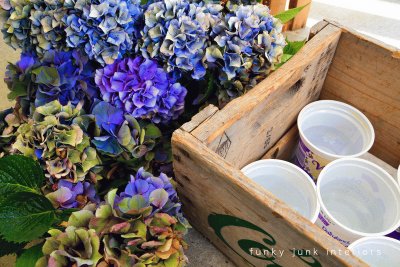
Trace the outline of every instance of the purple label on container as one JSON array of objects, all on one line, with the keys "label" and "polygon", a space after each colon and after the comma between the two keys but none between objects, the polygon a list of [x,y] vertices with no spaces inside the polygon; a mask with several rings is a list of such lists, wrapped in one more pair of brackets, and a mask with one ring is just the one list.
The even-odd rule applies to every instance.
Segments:
[{"label": "purple label on container", "polygon": [[397,230],[387,235],[387,236],[395,239],[400,240],[400,228],[397,229]]},{"label": "purple label on container", "polygon": [[301,168],[310,176],[316,181],[319,174],[324,167],[329,161],[316,154],[313,153],[304,143],[300,138],[299,142],[295,155],[294,163]]},{"label": "purple label on container", "polygon": [[319,216],[318,216],[320,220],[324,223],[325,226],[328,226],[329,224],[329,223],[322,214],[323,213],[319,213]]}]

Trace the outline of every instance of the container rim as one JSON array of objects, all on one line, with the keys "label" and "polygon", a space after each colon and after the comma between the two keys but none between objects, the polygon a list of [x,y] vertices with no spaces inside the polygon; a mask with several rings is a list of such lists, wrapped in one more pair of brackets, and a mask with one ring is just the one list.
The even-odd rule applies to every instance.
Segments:
[{"label": "container rim", "polygon": [[[364,154],[370,150],[374,143],[375,137],[375,132],[373,126],[367,117],[361,111],[354,107],[350,105],[343,102],[332,100],[317,100],[306,105],[300,112],[297,119],[297,123],[299,131],[300,136],[312,149],[318,153],[325,155],[333,159],[349,157],[358,157]],[[327,104],[338,107],[342,109],[348,109],[354,112],[359,116],[360,116],[362,120],[366,125],[370,135],[370,139],[369,143],[365,145],[363,150],[358,153],[354,154],[346,155],[339,155],[331,153],[317,147],[305,136],[301,127],[306,112],[311,108],[318,105],[327,105]]]},{"label": "container rim", "polygon": [[[307,219],[313,223],[315,223],[318,218],[321,208],[320,202],[318,198],[316,185],[315,183],[309,175],[302,169],[296,165],[287,161],[282,160],[278,159],[262,159],[253,162],[247,165],[241,169],[244,175],[250,179],[252,179],[251,178],[247,176],[245,172],[252,168],[265,165],[266,164],[274,163],[277,167],[278,166],[285,168],[289,168],[298,172],[307,179],[307,184],[312,185],[310,186],[314,189],[316,200],[316,206],[315,211],[310,218],[308,218],[302,215],[303,217]],[[290,209],[294,210],[293,208]]]},{"label": "container rim", "polygon": [[384,241],[388,243],[392,243],[399,247],[399,251],[400,249],[400,240],[396,240],[396,239],[384,236],[370,236],[366,237],[363,237],[351,243],[348,247],[348,249],[352,251],[354,248],[365,242],[371,241],[375,240]]},{"label": "container rim", "polygon": [[[369,237],[375,237],[384,236],[394,231],[400,227],[400,214],[397,222],[392,225],[388,230],[375,233],[368,233],[355,230],[348,227],[343,224],[336,219],[329,211],[326,207],[322,199],[320,187],[322,178],[324,177],[325,173],[329,171],[329,168],[335,165],[340,164],[343,162],[351,162],[356,164],[360,164],[360,163],[368,165],[382,173],[387,179],[381,179],[384,183],[389,183],[388,188],[393,191],[397,191],[394,193],[397,194],[400,199],[400,188],[395,181],[391,175],[382,168],[374,163],[370,162],[370,161],[359,158],[342,158],[333,161],[326,165],[321,172],[318,178],[317,183],[317,196],[321,206],[321,210],[328,215],[331,220],[344,229],[349,232],[360,236]],[[400,201],[399,201],[397,206],[400,206]]]}]

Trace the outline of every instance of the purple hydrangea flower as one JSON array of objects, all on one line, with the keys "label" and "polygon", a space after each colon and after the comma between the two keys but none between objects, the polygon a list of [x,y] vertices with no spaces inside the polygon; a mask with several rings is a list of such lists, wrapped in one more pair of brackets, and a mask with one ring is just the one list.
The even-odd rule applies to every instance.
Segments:
[{"label": "purple hydrangea flower", "polygon": [[88,182],[81,182],[73,183],[66,180],[60,180],[58,184],[58,189],[55,191],[46,195],[52,202],[57,208],[80,208],[84,206],[89,202],[94,203],[99,203],[99,198],[96,193],[96,191],[93,184],[91,184]]},{"label": "purple hydrangea flower", "polygon": [[144,207],[149,206],[153,207],[152,213],[159,212],[167,213],[172,216],[181,215],[181,205],[176,191],[171,183],[169,178],[164,174],[162,172],[157,178],[150,173],[144,171],[143,167],[137,171],[136,176],[131,175],[131,179],[125,189],[116,199],[116,206],[124,213],[128,212],[131,206],[137,206],[134,202],[138,201],[142,203],[136,203]]},{"label": "purple hydrangea flower", "polygon": [[184,107],[184,101],[187,91],[182,85],[178,83],[153,60],[143,58],[139,56],[135,58],[128,58],[115,61],[114,63],[96,71],[95,82],[99,86],[103,100],[128,113],[137,118],[144,118],[151,119],[154,123],[165,122],[176,119],[183,111]]},{"label": "purple hydrangea flower", "polygon": [[11,9],[11,5],[9,0],[0,0],[0,4],[1,8],[3,8],[5,10],[9,10]]}]

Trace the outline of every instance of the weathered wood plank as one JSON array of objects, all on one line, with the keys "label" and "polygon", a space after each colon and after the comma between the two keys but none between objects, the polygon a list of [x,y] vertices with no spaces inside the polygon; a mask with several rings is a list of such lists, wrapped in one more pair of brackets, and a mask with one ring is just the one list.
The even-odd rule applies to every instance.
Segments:
[{"label": "weathered wood plank", "polygon": [[[327,237],[326,233],[293,210],[270,193],[245,176],[230,164],[208,148],[191,134],[179,129],[175,131],[172,138],[174,162],[174,168],[176,175],[178,192],[183,203],[183,209],[191,224],[208,238],[233,262],[239,266],[265,266],[273,262],[280,265],[273,266],[308,266],[313,262],[317,266],[368,266],[357,258],[344,252],[345,248],[335,240]],[[251,256],[249,248],[272,249],[283,251],[283,255],[267,258]],[[299,250],[308,249],[317,251],[317,255],[313,254],[308,257],[293,256],[291,249]],[[328,252],[333,250],[342,255],[332,255]]]},{"label": "weathered wood plank", "polygon": [[336,26],[328,25],[317,35],[306,44],[304,48],[287,63],[268,77],[245,95],[230,102],[224,109],[217,112],[208,120],[193,130],[192,134],[221,156],[239,168],[261,157],[294,123],[301,108],[318,98],[325,76],[334,53],[342,30]]},{"label": "weathered wood plank", "polygon": [[290,160],[293,154],[294,150],[298,143],[299,137],[299,133],[298,129],[297,124],[293,125],[288,132],[284,134],[284,136],[270,149],[267,152],[262,158],[263,159],[277,159]]},{"label": "weathered wood plank", "polygon": [[376,135],[374,145],[370,152],[395,167],[400,164],[400,59],[396,56],[400,51],[384,45],[371,42],[363,36],[345,30],[342,35],[338,44],[335,56],[333,60],[323,87],[321,95],[321,99],[333,99],[345,102],[350,104],[361,110],[370,120],[374,127]]},{"label": "weathered wood plank", "polygon": [[311,39],[324,28],[328,25],[330,24],[326,21],[319,21],[318,23],[313,26],[310,30],[309,37],[309,39]]},{"label": "weathered wood plank", "polygon": [[188,132],[189,132],[195,129],[195,128],[206,120],[218,111],[218,109],[216,106],[209,104],[211,105],[209,105],[194,116],[190,119],[192,120],[182,125],[180,128]]}]

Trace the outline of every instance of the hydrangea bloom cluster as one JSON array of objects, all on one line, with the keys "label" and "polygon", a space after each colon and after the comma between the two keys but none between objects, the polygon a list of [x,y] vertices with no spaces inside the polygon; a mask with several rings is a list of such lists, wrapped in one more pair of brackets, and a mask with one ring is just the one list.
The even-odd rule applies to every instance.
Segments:
[{"label": "hydrangea bloom cluster", "polygon": [[273,70],[274,64],[278,63],[283,52],[283,47],[286,45],[285,40],[281,32],[282,27],[281,23],[270,14],[268,7],[260,4],[246,6],[240,5],[231,5],[230,10],[220,22],[211,29],[212,43],[207,49],[206,59],[209,66],[215,66],[222,65],[222,72],[219,73],[219,79],[223,89],[221,97],[230,99],[244,93],[258,82],[263,79]]},{"label": "hydrangea bloom cluster", "polygon": [[154,124],[142,121],[139,123],[135,118],[128,114],[124,114],[122,110],[117,108],[106,102],[103,101],[96,104],[91,112],[94,114],[96,124],[99,129],[100,134],[93,138],[92,142],[100,153],[113,157],[115,157],[128,152],[133,158],[141,158],[153,149],[159,141],[161,136],[161,132]]},{"label": "hydrangea bloom cluster", "polygon": [[139,56],[135,58],[128,58],[115,61],[114,63],[96,71],[95,80],[100,89],[103,100],[122,110],[124,113],[129,114],[136,118],[149,119],[156,123],[162,122],[166,123],[177,118],[184,111],[184,101],[187,91],[182,85],[178,83],[153,60],[143,58]]},{"label": "hydrangea bloom cluster", "polygon": [[[36,266],[46,266],[51,262],[58,265],[67,266],[75,264],[86,264],[90,266],[175,266],[179,267],[187,264],[187,259],[182,251],[186,244],[183,240],[183,236],[187,230],[188,225],[181,213],[177,195],[168,177],[162,174],[157,178],[141,169],[136,176],[131,178],[130,182],[122,193],[118,195],[116,190],[110,190],[106,197],[106,201],[98,206],[88,205],[82,210],[72,213],[64,232],[52,230],[43,247],[44,256],[38,262]],[[71,237],[75,237],[75,242],[71,242]],[[99,241],[105,246],[99,246]]]},{"label": "hydrangea bloom cluster", "polygon": [[94,80],[92,76],[94,69],[86,57],[77,51],[61,52],[50,50],[46,52],[41,60],[31,54],[27,53],[22,54],[20,60],[16,65],[10,64],[7,68],[6,76],[5,80],[11,92],[11,97],[22,97],[22,100],[28,102],[34,102],[34,106],[37,107],[58,99],[63,106],[69,103],[76,105],[83,100],[88,100],[96,96],[97,93],[94,87]]},{"label": "hydrangea bloom cluster", "polygon": [[73,223],[69,223],[68,227],[63,231],[56,229],[52,229],[48,231],[49,236],[44,243],[42,250],[44,256],[37,261],[35,267],[59,266],[97,266],[97,262],[103,257],[100,253],[100,238],[94,229],[88,229],[84,227],[75,227]]},{"label": "hydrangea bloom cluster", "polygon": [[64,17],[63,21],[67,26],[65,30],[67,36],[66,40],[68,47],[83,49],[88,56],[103,65],[110,64],[115,60],[122,57],[125,53],[132,50],[136,44],[143,11],[142,11],[139,0],[66,0],[65,5],[68,9],[68,15]]},{"label": "hydrangea bloom cluster", "polygon": [[40,56],[46,51],[51,49],[66,50],[65,39],[65,35],[64,26],[61,19],[66,15],[66,10],[63,6],[64,1],[60,0],[34,0],[30,1],[22,0],[12,0],[5,3],[5,8],[8,12],[8,18],[3,27],[3,32],[5,41],[14,48],[21,48],[23,52],[33,52]]},{"label": "hydrangea bloom cluster", "polygon": [[156,58],[167,62],[167,71],[189,72],[194,79],[199,79],[205,76],[206,71],[206,67],[203,61],[205,48],[206,50],[209,29],[216,21],[220,20],[222,6],[218,5],[209,5],[205,6],[201,3],[198,4],[183,0],[167,0],[150,4],[145,12],[145,26],[143,30],[143,34],[141,47],[142,55],[147,58]]},{"label": "hydrangea bloom cluster", "polygon": [[[97,176],[101,169],[101,162],[94,147],[90,143],[90,137],[76,124],[72,123],[73,118],[80,114],[80,106],[73,108],[70,106],[62,106],[57,100],[36,109],[35,119],[30,118],[26,120],[21,120],[17,114],[13,113],[8,114],[5,120],[8,125],[4,130],[0,138],[5,138],[10,139],[11,135],[12,140],[4,149],[10,154],[21,154],[38,160],[44,168],[46,175],[49,179],[50,184],[53,184],[62,178],[75,183],[82,180],[95,181],[102,177]],[[69,119],[71,123],[66,123]]]},{"label": "hydrangea bloom cluster", "polygon": [[64,26],[62,20],[68,11],[63,6],[64,0],[31,0],[33,7],[30,14],[31,27],[29,36],[31,39],[31,44],[38,56],[42,56],[47,51],[52,49],[63,50],[67,50],[65,42],[65,35]]},{"label": "hydrangea bloom cluster", "polygon": [[[271,16],[268,8],[251,0],[230,0],[216,4],[212,1],[190,0],[0,0],[0,6],[5,10],[4,37],[9,46],[23,50],[18,63],[8,65],[5,81],[10,91],[8,98],[17,100],[14,108],[0,112],[0,157],[17,154],[36,159],[46,176],[35,184],[35,190],[48,198],[40,196],[44,205],[57,215],[54,222],[38,220],[47,229],[52,225],[42,249],[43,256],[35,266],[157,266],[180,267],[188,263],[183,251],[186,245],[182,238],[189,226],[182,214],[179,199],[169,177],[172,159],[170,136],[182,121],[176,121],[184,111],[186,102],[193,101],[194,109],[187,112],[182,120],[189,118],[206,100],[215,104],[215,99],[208,99],[214,94],[222,104],[244,93],[269,74],[280,60],[285,42],[281,32],[280,22]],[[32,237],[45,237],[39,225]],[[29,242],[32,238],[13,240],[9,236],[6,242]],[[77,209],[66,222],[58,221],[71,214],[71,209]],[[36,194],[24,192],[24,199]],[[153,171],[160,175],[156,176],[147,171]],[[133,173],[128,180],[126,173]]]},{"label": "hydrangea bloom cluster", "polygon": [[[173,216],[179,215],[180,217],[181,207],[177,194],[168,177],[163,173],[156,177],[146,171],[142,168],[140,168],[135,176],[131,175],[131,179],[125,189],[125,191],[115,198],[115,209],[124,214],[136,215],[130,211],[140,206],[139,210],[148,216],[158,212],[167,213]],[[147,209],[145,212],[144,208]]]},{"label": "hydrangea bloom cluster", "polygon": [[33,6],[30,1],[22,0],[13,0],[11,1],[5,1],[2,5],[3,9],[8,13],[6,16],[6,20],[4,23],[2,31],[5,42],[15,49],[20,48],[24,51],[28,51],[32,50],[32,47],[30,37],[30,12]]}]

